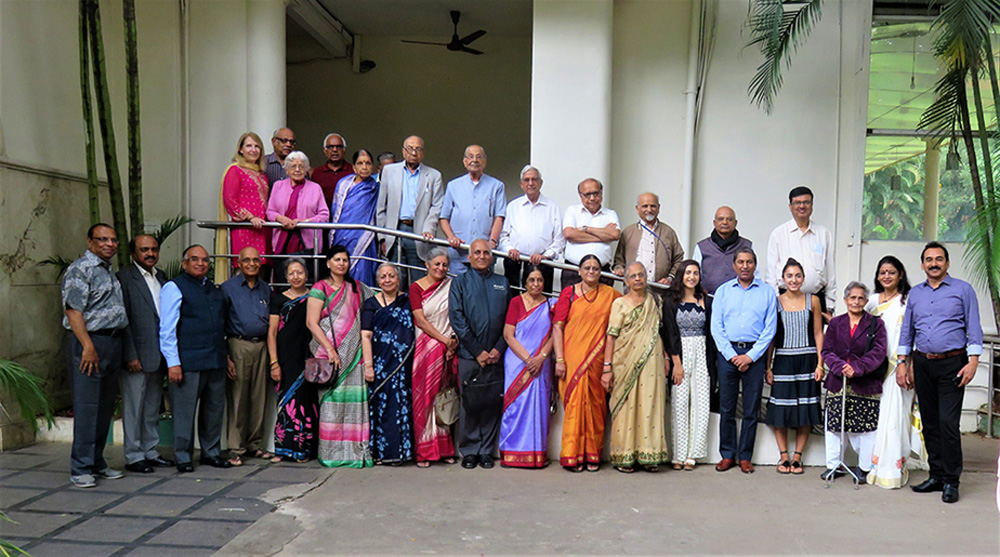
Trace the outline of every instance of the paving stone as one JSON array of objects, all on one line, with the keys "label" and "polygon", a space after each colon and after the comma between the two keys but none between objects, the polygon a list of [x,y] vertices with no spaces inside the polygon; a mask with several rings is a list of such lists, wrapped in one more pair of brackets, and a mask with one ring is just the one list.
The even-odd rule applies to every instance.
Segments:
[{"label": "paving stone", "polygon": [[48,511],[70,513],[84,513],[93,512],[121,498],[121,494],[96,492],[90,489],[83,489],[73,488],[73,491],[59,491],[24,506],[21,510]]},{"label": "paving stone", "polygon": [[129,557],[163,557],[178,554],[183,555],[183,557],[209,557],[215,553],[216,549],[208,549],[192,548],[186,547],[182,549],[175,546],[151,545],[143,545],[126,554]]},{"label": "paving stone", "polygon": [[193,495],[206,496],[217,492],[231,485],[234,482],[214,479],[205,479],[184,477],[182,478],[172,478],[162,483],[156,485],[143,492],[148,494]]},{"label": "paving stone", "polygon": [[56,488],[61,488],[70,486],[70,474],[68,469],[64,472],[59,472],[30,470],[5,478],[4,484],[17,487]]},{"label": "paving stone", "polygon": [[288,484],[283,482],[276,482],[258,481],[256,477],[246,481],[238,482],[236,487],[226,492],[224,496],[234,498],[243,498],[245,497],[258,498],[263,494],[273,489],[288,486]]},{"label": "paving stone", "polygon": [[303,468],[280,465],[268,467],[253,476],[252,481],[269,481],[287,483],[308,483],[313,481],[320,477],[332,474],[332,471],[318,467],[314,464],[311,468]]},{"label": "paving stone", "polygon": [[182,519],[147,541],[152,544],[191,545],[209,547],[220,547],[224,545],[249,526],[250,522],[229,522],[202,520],[195,520]]},{"label": "paving stone", "polygon": [[16,454],[48,455],[58,457],[65,457],[68,461],[71,451],[71,443],[65,442],[40,442],[17,450]]},{"label": "paving stone", "polygon": [[132,542],[155,528],[163,524],[163,520],[148,518],[97,516],[85,521],[56,536],[56,539],[66,540],[95,541],[126,543]]},{"label": "paving stone", "polygon": [[48,541],[30,549],[30,554],[35,557],[105,557],[113,555],[123,548],[119,546],[101,544],[85,544],[61,543],[54,541]]},{"label": "paving stone", "polygon": [[0,538],[16,537],[39,538],[75,520],[80,519],[79,515],[12,511],[8,511],[6,516],[16,523],[0,521]]},{"label": "paving stone", "polygon": [[27,488],[4,487],[0,487],[0,510],[6,510],[26,500],[46,492],[46,490]]},{"label": "paving stone", "polygon": [[5,452],[0,455],[0,470],[22,470],[31,469],[53,461],[55,457],[51,455],[40,455],[16,452]]},{"label": "paving stone", "polygon": [[106,514],[137,516],[174,517],[202,500],[202,497],[186,496],[152,495],[137,495],[126,499],[120,504],[106,511]]},{"label": "paving stone", "polygon": [[153,475],[135,474],[131,474],[125,470],[125,476],[121,478],[113,480],[107,480],[97,479],[98,485],[93,491],[100,492],[131,493],[139,491],[164,479],[162,476],[158,478]]},{"label": "paving stone", "polygon": [[274,507],[262,501],[252,498],[221,498],[210,501],[185,517],[189,518],[193,517],[245,521],[254,521],[271,512]]},{"label": "paving stone", "polygon": [[195,478],[222,479],[234,480],[242,478],[257,470],[257,466],[247,465],[223,469],[213,467],[209,465],[200,465],[196,459],[195,464],[195,472],[192,474],[186,474],[186,476],[194,476]]}]

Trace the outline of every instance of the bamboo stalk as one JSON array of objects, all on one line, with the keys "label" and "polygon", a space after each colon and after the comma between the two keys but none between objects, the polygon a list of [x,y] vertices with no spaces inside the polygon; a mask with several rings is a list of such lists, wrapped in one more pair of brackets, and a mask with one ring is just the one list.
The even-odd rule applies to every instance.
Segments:
[{"label": "bamboo stalk", "polygon": [[93,112],[91,101],[91,91],[89,77],[90,66],[88,51],[88,36],[89,30],[87,10],[87,0],[79,0],[79,44],[81,89],[83,117],[85,126],[85,154],[87,169],[88,199],[90,225],[100,222],[100,208],[94,137]]},{"label": "bamboo stalk", "polygon": [[128,185],[130,228],[134,235],[144,233],[143,196],[141,173],[140,124],[140,101],[137,44],[137,29],[135,13],[135,0],[123,0],[123,9],[126,61],[127,91],[128,171]]},{"label": "bamboo stalk", "polygon": [[[118,164],[109,90],[108,86],[98,0],[87,0],[95,89],[97,100],[98,121],[103,141],[103,150],[112,211],[113,224],[120,239],[125,242],[129,237],[125,214],[122,186]],[[126,250],[118,250],[119,267],[128,264],[129,255]]]}]

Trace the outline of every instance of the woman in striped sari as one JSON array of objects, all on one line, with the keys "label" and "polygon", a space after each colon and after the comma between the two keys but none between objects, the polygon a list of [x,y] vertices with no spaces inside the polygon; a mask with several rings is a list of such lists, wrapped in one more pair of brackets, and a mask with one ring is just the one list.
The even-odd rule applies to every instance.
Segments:
[{"label": "woman in striped sari", "polygon": [[330,276],[316,283],[310,292],[307,304],[307,325],[314,339],[310,345],[314,357],[328,360],[339,369],[331,387],[320,394],[319,459],[324,466],[365,467],[374,466],[369,445],[370,433],[367,391],[363,375],[360,324],[360,314],[364,301],[371,296],[371,291],[364,285],[353,280],[349,273],[350,261],[346,247],[337,245],[330,248],[325,255]]},{"label": "woman in striped sari", "polygon": [[611,287],[600,283],[601,263],[595,255],[589,254],[581,260],[579,273],[583,281],[563,290],[556,305],[553,332],[556,359],[555,374],[559,381],[559,390],[564,406],[564,415],[560,464],[568,470],[575,472],[598,471],[603,443],[607,407],[601,378],[606,337],[611,305],[621,294]]},{"label": "woman in striped sari", "polygon": [[457,382],[457,361],[454,354],[459,342],[452,330],[449,319],[448,304],[451,280],[447,275],[449,264],[448,252],[442,248],[434,248],[429,254],[427,261],[428,274],[410,285],[410,300],[416,332],[412,376],[413,427],[416,444],[416,459],[418,468],[428,468],[432,461],[444,461],[450,464],[456,462],[454,445],[450,428],[437,423],[435,412],[435,397],[445,384]]},{"label": "woman in striped sari", "polygon": [[542,468],[548,464],[547,453],[550,399],[552,383],[550,355],[552,348],[552,306],[543,293],[545,280],[538,266],[533,265],[529,268],[525,283],[526,292],[512,299],[507,312],[504,334],[508,346],[504,360],[505,376],[505,388],[499,445],[502,467]]}]

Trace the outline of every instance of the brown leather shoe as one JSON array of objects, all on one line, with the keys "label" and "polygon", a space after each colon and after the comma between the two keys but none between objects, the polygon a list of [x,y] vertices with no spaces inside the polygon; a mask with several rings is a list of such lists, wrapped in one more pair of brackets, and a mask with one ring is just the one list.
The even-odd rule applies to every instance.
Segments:
[{"label": "brown leather shoe", "polygon": [[719,461],[715,468],[717,472],[723,472],[728,470],[732,468],[736,465],[735,461],[732,459],[724,458]]},{"label": "brown leather shoe", "polygon": [[749,460],[740,460],[739,464],[741,471],[746,474],[750,474],[754,472],[754,468],[752,464]]}]

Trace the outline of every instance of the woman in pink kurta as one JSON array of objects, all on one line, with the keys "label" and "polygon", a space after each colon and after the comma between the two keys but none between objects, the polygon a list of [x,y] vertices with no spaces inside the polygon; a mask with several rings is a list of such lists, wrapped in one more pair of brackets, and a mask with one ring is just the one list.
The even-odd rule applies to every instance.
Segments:
[{"label": "woman in pink kurta", "polygon": [[[271,234],[263,227],[270,189],[263,169],[263,152],[262,143],[258,135],[252,132],[246,132],[240,138],[237,151],[225,173],[222,183],[222,205],[230,220],[234,222],[252,222],[253,228],[232,229],[230,240],[230,253],[237,254],[245,247],[253,247],[262,255],[269,253],[268,245]],[[233,257],[232,266],[236,266],[237,260]]]}]

